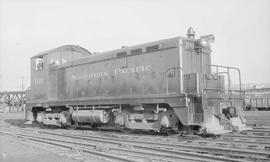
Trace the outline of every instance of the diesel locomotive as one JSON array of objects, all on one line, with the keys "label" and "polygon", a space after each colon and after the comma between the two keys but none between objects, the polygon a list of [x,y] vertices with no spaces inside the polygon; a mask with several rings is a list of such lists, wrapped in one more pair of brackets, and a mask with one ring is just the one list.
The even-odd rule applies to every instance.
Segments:
[{"label": "diesel locomotive", "polygon": [[[77,45],[68,45],[40,53],[31,58],[31,88],[28,93],[26,119],[33,120],[47,125],[68,126],[78,127],[84,125],[96,128],[108,127],[125,131],[140,130],[161,132],[166,131],[218,134],[234,131],[247,130],[241,107],[244,101],[244,95],[241,89],[241,76],[238,68],[215,65],[211,64],[211,43],[215,40],[213,35],[202,36],[196,40],[194,29],[188,28],[187,37],[176,37],[133,46],[124,46],[119,49],[106,52],[92,54],[87,50]],[[231,89],[231,71],[239,73],[239,89]]]}]

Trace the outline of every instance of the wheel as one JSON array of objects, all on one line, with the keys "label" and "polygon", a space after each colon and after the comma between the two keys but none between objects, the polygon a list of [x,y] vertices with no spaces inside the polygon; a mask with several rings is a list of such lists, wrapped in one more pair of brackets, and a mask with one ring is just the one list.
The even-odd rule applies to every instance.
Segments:
[{"label": "wheel", "polygon": [[166,132],[167,136],[171,136],[173,135],[180,134],[174,130],[166,130]]},{"label": "wheel", "polygon": [[120,132],[124,133],[129,134],[133,132],[133,130],[128,128],[120,128]]},{"label": "wheel", "polygon": [[93,130],[98,130],[98,124],[92,124],[89,126],[91,126]]},{"label": "wheel", "polygon": [[62,113],[61,111],[60,119],[59,120],[62,126],[63,125],[71,125],[71,114],[67,111],[63,111]]},{"label": "wheel", "polygon": [[73,124],[69,127],[72,129],[78,129],[79,127],[79,123],[75,121],[74,120],[74,124]]}]

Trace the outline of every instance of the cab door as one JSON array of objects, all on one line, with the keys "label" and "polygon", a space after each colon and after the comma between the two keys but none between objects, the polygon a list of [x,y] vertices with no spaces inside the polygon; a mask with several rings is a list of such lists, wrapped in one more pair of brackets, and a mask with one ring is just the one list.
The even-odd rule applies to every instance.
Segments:
[{"label": "cab door", "polygon": [[47,84],[47,79],[48,69],[45,63],[46,62],[44,57],[42,56],[37,56],[39,57],[35,57],[31,58],[31,100],[46,100],[48,99],[47,90],[48,85]]}]

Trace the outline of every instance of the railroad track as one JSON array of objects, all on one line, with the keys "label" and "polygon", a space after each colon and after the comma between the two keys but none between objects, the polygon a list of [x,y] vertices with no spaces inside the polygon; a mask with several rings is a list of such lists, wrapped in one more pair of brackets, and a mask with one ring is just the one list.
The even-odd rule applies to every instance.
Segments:
[{"label": "railroad track", "polygon": [[177,152],[177,154],[173,153],[169,151],[165,152],[158,152],[154,150],[148,149],[139,149],[133,146],[120,144],[120,147],[116,147],[103,141],[92,141],[88,140],[87,142],[78,139],[70,138],[56,137],[55,135],[51,135],[45,134],[41,135],[40,132],[38,137],[32,134],[27,134],[20,132],[8,132],[0,131],[3,134],[18,137],[16,138],[37,142],[44,143],[60,147],[72,149],[79,150],[78,152],[89,153],[92,155],[99,156],[102,158],[106,157],[107,160],[114,161],[177,161],[181,160],[188,161],[220,161],[216,158],[211,159],[212,157],[201,156],[186,152],[180,153],[182,152]]},{"label": "railroad track", "polygon": [[[266,126],[257,126],[253,127],[253,130],[238,134],[228,134],[215,138],[200,138],[197,136],[176,137],[178,136],[159,136],[140,134],[124,134],[116,132],[109,132],[85,130],[48,129],[43,129],[27,127],[23,128],[0,124],[1,129],[0,133],[30,142],[35,142],[39,147],[39,144],[46,144],[49,148],[56,147],[53,151],[62,153],[68,156],[76,156],[74,157],[84,158],[88,156],[93,156],[105,161],[126,161],[130,160],[137,161],[270,161],[270,138],[268,132],[270,131],[270,127]],[[116,158],[118,157],[124,158],[122,160]],[[108,154],[108,157],[102,154]]]},{"label": "railroad track", "polygon": [[270,130],[255,130],[251,131],[241,132],[241,134],[253,135],[258,136],[269,136],[270,138]]},{"label": "railroad track", "polygon": [[48,141],[62,144],[73,145],[73,147],[80,148],[80,150],[85,150],[85,147],[94,149],[99,148],[102,150],[109,150],[108,152],[114,153],[118,156],[123,153],[131,159],[135,157],[143,157],[150,159],[152,161],[179,161],[180,159],[184,160],[199,161],[269,161],[269,150],[266,148],[270,147],[269,143],[261,143],[254,141],[250,141],[246,144],[247,140],[228,140],[229,137],[213,138],[202,139],[186,137],[187,138],[164,137],[132,135],[122,135],[118,133],[113,133],[104,137],[104,133],[89,131],[81,131],[77,132],[65,130],[55,131],[47,130],[43,130],[21,129],[20,132],[11,133],[22,138],[26,138],[29,140],[34,140],[44,142]]},{"label": "railroad track", "polygon": [[257,126],[252,128],[254,129],[248,132],[255,132],[262,133],[266,133],[270,134],[270,127],[264,126],[259,126],[261,127]]},{"label": "railroad track", "polygon": [[87,158],[87,156],[93,156],[104,161],[118,161],[137,162],[141,160],[133,160],[122,156],[118,156],[111,154],[107,154],[101,146],[97,146],[93,149],[89,148],[87,148],[84,146],[79,147],[75,142],[69,142],[66,140],[61,140],[54,137],[46,137],[48,138],[42,137],[37,137],[32,135],[21,134],[21,132],[12,132],[2,131],[1,129],[0,133],[3,135],[7,135],[16,138],[20,141],[24,141],[31,145],[36,145],[36,147],[47,150],[49,150],[55,153],[65,154],[66,156],[73,157],[72,152],[73,152],[77,153],[75,155],[79,160],[83,159],[84,162]]}]

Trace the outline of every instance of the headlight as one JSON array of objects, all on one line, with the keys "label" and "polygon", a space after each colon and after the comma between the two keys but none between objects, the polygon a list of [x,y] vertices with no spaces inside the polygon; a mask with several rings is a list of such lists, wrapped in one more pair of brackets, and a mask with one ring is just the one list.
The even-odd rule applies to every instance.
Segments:
[{"label": "headlight", "polygon": [[203,47],[205,47],[209,46],[210,43],[214,43],[215,42],[215,38],[214,35],[210,34],[210,35],[201,36],[199,40],[200,45]]}]

